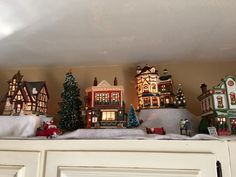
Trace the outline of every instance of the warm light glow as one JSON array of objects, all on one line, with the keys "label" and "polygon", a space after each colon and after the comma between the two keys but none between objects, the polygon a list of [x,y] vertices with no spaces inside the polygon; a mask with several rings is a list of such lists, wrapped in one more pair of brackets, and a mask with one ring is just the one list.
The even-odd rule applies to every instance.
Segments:
[{"label": "warm light glow", "polygon": [[168,105],[169,103],[169,99],[167,97],[166,102]]},{"label": "warm light glow", "polygon": [[115,112],[102,112],[102,119],[103,121],[107,121],[110,120],[108,121],[112,120],[111,121],[115,120]]}]

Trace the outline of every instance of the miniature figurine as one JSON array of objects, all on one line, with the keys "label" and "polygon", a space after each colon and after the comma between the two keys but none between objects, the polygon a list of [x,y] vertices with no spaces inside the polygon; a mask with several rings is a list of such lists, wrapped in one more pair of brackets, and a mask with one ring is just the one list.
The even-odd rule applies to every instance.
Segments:
[{"label": "miniature figurine", "polygon": [[154,134],[165,135],[166,133],[163,127],[159,127],[161,128],[146,128],[147,135],[148,134]]},{"label": "miniature figurine", "polygon": [[42,127],[37,129],[36,134],[36,136],[46,136],[48,138],[55,138],[57,136],[62,134],[62,131],[59,129],[57,127],[54,123],[53,121],[46,121],[48,122],[44,122]]},{"label": "miniature figurine", "polygon": [[179,123],[180,130],[180,134],[182,135],[191,136],[191,127],[190,123],[188,119],[181,119]]}]

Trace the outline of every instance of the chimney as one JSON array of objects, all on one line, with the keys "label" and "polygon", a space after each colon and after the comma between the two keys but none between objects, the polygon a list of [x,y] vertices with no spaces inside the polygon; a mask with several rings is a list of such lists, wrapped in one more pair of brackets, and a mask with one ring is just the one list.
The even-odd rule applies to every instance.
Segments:
[{"label": "chimney", "polygon": [[142,70],[140,66],[137,66],[136,73],[137,74],[141,73],[141,69]]},{"label": "chimney", "polygon": [[97,86],[97,78],[95,76],[93,86]]},{"label": "chimney", "polygon": [[114,86],[117,86],[118,82],[117,83],[117,78],[115,76],[114,81]]},{"label": "chimney", "polygon": [[207,92],[207,86],[204,82],[203,85],[202,83],[200,87],[201,89],[203,94]]}]

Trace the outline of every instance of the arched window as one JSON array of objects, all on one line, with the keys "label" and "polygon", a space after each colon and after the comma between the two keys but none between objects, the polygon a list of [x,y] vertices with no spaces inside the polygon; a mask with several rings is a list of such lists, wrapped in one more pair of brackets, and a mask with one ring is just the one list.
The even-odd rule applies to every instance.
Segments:
[{"label": "arched window", "polygon": [[155,83],[153,83],[151,87],[152,87],[152,92],[157,92],[157,87]]},{"label": "arched window", "polygon": [[143,92],[149,92],[149,86],[148,85],[144,85],[143,88]]}]

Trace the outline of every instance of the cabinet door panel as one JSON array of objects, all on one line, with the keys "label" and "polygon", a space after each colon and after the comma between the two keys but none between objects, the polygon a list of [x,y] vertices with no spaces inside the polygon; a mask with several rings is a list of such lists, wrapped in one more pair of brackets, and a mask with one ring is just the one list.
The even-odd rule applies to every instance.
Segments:
[{"label": "cabinet door panel", "polygon": [[46,173],[45,177],[90,177],[94,176],[103,177],[119,177],[123,176],[134,177],[216,177],[216,159],[213,154],[181,153],[172,153],[150,152],[93,152],[89,151],[77,152],[66,152],[52,151],[47,153],[47,158]]},{"label": "cabinet door panel", "polygon": [[77,176],[86,177],[95,177],[93,176],[100,177],[119,177],[123,176],[134,177],[181,177],[195,177],[199,175],[199,170],[181,170],[165,169],[167,170],[159,169],[150,169],[152,168],[147,169],[123,168],[96,168],[72,167],[60,167],[58,173],[60,177],[73,177]]},{"label": "cabinet door panel", "polygon": [[230,157],[231,169],[232,177],[236,177],[236,141],[232,141],[230,142],[229,143]]},{"label": "cabinet door panel", "polygon": [[39,169],[38,170],[39,162],[39,152],[29,152],[11,151],[0,151],[0,177],[38,177]]}]

